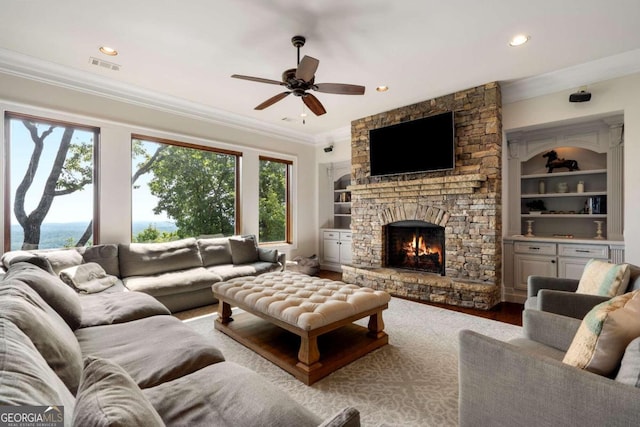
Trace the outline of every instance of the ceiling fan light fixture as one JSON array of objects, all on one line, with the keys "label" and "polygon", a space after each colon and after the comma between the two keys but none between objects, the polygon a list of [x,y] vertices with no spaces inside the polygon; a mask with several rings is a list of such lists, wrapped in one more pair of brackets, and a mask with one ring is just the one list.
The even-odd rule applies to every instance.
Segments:
[{"label": "ceiling fan light fixture", "polygon": [[528,35],[523,34],[519,34],[515,36],[509,41],[509,46],[514,47],[520,46],[526,43],[532,38]]},{"label": "ceiling fan light fixture", "polygon": [[106,55],[110,56],[114,56],[118,55],[118,51],[116,49],[106,46],[100,46],[99,49],[100,52]]}]

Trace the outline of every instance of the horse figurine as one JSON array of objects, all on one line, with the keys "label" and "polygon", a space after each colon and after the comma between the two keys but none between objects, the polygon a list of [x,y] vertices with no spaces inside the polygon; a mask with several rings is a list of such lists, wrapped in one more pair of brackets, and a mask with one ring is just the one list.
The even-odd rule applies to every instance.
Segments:
[{"label": "horse figurine", "polygon": [[547,158],[547,162],[545,166],[548,168],[548,173],[550,173],[556,168],[560,168],[564,167],[569,169],[569,171],[579,170],[578,163],[576,160],[566,160],[563,158],[558,158],[557,152],[554,149],[542,155]]}]

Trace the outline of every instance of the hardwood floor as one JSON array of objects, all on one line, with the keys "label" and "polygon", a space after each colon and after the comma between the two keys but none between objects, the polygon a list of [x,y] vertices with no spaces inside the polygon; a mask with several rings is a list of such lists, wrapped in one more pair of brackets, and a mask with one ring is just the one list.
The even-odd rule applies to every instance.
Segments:
[{"label": "hardwood floor", "polygon": [[[432,303],[421,301],[415,301],[420,303],[477,316],[515,325],[522,326],[522,317],[523,305],[514,303],[503,302],[499,304],[491,310],[483,310],[459,307],[443,304]],[[217,312],[218,305],[216,304],[176,313],[173,315],[182,320],[201,316]],[[342,280],[342,273],[325,270],[320,270],[318,277],[327,278],[333,280]]]}]

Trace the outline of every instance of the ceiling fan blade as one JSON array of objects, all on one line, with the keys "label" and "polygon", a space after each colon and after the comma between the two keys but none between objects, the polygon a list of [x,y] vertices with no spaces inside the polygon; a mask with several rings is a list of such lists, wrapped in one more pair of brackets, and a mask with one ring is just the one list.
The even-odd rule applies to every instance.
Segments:
[{"label": "ceiling fan blade", "polygon": [[309,56],[304,56],[298,65],[295,76],[297,80],[298,79],[308,82],[312,80],[314,76],[319,64],[319,60]]},{"label": "ceiling fan blade", "polygon": [[256,110],[262,110],[268,107],[284,98],[290,94],[291,92],[287,91],[282,93],[281,93],[274,96],[268,99],[254,108]]},{"label": "ceiling fan blade", "polygon": [[313,89],[319,92],[336,94],[355,95],[363,95],[365,92],[365,87],[363,86],[347,84],[331,83],[321,83],[313,86]]},{"label": "ceiling fan blade", "polygon": [[317,117],[326,113],[325,109],[318,99],[313,95],[309,93],[306,93],[303,98],[304,103]]},{"label": "ceiling fan blade", "polygon": [[286,85],[286,84],[280,81],[256,77],[242,75],[234,74],[230,77],[241,79],[258,82],[271,84],[280,85]]}]

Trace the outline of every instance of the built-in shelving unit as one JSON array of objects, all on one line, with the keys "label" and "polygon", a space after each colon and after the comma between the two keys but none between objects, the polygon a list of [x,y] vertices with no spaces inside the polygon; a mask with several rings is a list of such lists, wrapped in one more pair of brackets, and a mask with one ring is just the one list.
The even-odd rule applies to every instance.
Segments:
[{"label": "built-in shelving unit", "polygon": [[350,174],[345,174],[334,181],[333,200],[333,206],[334,228],[339,229],[349,229],[351,222],[351,192],[347,188],[350,183]]}]

